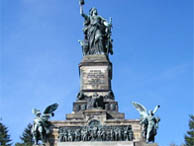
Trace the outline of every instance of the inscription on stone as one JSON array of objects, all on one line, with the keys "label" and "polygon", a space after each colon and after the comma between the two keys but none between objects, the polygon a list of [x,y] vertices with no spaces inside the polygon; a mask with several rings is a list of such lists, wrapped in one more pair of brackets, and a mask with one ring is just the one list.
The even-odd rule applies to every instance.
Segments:
[{"label": "inscription on stone", "polygon": [[109,86],[108,73],[108,66],[84,66],[82,67],[81,68],[81,77],[82,75],[81,82],[81,86],[82,90],[109,90]]}]

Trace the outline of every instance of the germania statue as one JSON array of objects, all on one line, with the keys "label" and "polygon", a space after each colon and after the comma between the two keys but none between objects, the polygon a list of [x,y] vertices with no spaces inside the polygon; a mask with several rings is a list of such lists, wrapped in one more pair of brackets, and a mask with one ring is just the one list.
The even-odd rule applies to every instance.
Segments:
[{"label": "germania statue", "polygon": [[148,113],[147,110],[143,105],[142,105],[136,102],[132,102],[132,103],[136,109],[139,113],[141,117],[140,120],[140,124],[142,125],[143,129],[142,133],[144,138],[145,138],[147,143],[152,142],[156,141],[155,140],[155,137],[157,133],[158,125],[158,124],[160,120],[160,118],[159,117],[155,117],[154,115],[160,107],[160,105],[157,105],[153,111],[151,109]]},{"label": "germania statue", "polygon": [[40,144],[38,142],[40,139],[44,145],[47,141],[49,135],[51,131],[50,130],[50,122],[48,121],[51,116],[54,116],[54,113],[53,112],[57,109],[58,105],[56,102],[55,104],[53,104],[47,107],[46,108],[43,113],[42,116],[40,110],[34,108],[32,111],[32,113],[36,116],[33,121],[33,125],[31,131],[31,132],[33,136],[33,138],[35,142],[34,144],[36,145]]},{"label": "germania statue", "polygon": [[83,11],[84,0],[80,0],[80,14],[84,19],[84,26],[83,30],[84,34],[84,40],[81,41],[79,40],[80,45],[81,43],[83,55],[94,55],[101,54],[108,55],[110,52],[111,56],[113,54],[112,45],[113,40],[111,38],[112,20],[110,17],[110,22],[109,22],[102,17],[98,15],[97,9],[95,8],[91,8],[89,12],[89,15],[86,15]]}]

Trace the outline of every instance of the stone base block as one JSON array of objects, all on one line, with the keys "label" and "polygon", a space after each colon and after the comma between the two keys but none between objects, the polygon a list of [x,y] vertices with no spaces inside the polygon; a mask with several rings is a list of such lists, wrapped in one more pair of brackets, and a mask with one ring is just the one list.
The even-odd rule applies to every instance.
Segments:
[{"label": "stone base block", "polygon": [[150,143],[148,144],[146,143],[142,146],[158,146],[158,144],[156,143]]},{"label": "stone base block", "polygon": [[151,143],[139,142],[135,142],[135,145],[133,146],[158,146],[158,144],[156,143]]},{"label": "stone base block", "polygon": [[135,146],[134,143],[135,142],[129,142],[125,141],[127,142],[123,141],[125,142],[62,142],[57,144],[57,146]]}]

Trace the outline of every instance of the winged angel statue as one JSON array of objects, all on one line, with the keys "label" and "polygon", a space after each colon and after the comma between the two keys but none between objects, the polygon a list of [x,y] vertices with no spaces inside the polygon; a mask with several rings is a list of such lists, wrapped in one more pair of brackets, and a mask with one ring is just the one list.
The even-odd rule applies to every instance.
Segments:
[{"label": "winged angel statue", "polygon": [[32,134],[35,141],[35,145],[38,145],[38,141],[41,140],[43,144],[47,141],[48,136],[50,133],[51,132],[49,128],[50,126],[50,122],[48,121],[51,116],[53,117],[54,115],[54,111],[58,108],[58,104],[56,103],[51,105],[49,105],[44,111],[42,115],[40,111],[41,110],[35,109],[37,108],[32,109],[32,113],[37,117],[34,118],[33,125],[31,131]]},{"label": "winged angel statue", "polygon": [[157,133],[158,125],[158,124],[160,120],[160,118],[159,117],[155,117],[154,115],[160,107],[160,105],[157,105],[152,112],[152,110],[149,110],[149,113],[147,110],[142,104],[136,102],[132,102],[132,103],[136,109],[139,113],[141,117],[140,120],[140,124],[142,125],[143,129],[143,130],[142,134],[144,138],[145,138],[147,143],[152,142],[154,142],[154,139]]}]

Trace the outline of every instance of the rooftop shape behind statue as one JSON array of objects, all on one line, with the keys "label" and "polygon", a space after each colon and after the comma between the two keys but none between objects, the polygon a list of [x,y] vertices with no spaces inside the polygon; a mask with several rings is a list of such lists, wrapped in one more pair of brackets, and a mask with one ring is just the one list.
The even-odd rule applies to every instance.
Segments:
[{"label": "rooftop shape behind statue", "polygon": [[146,140],[147,144],[149,142],[154,142],[155,139],[154,139],[157,133],[158,125],[158,124],[160,120],[160,118],[159,117],[155,117],[154,115],[160,107],[160,105],[157,105],[153,111],[151,109],[148,113],[147,110],[144,106],[139,103],[135,102],[132,102],[132,103],[136,109],[139,113],[141,117],[140,119],[140,123],[143,127],[143,133],[142,131],[143,136]]},{"label": "rooftop shape behind statue", "polygon": [[111,38],[112,20],[112,18],[110,18],[110,22],[109,22],[102,17],[98,15],[97,10],[96,8],[91,8],[89,12],[89,15],[86,15],[83,11],[84,0],[80,0],[80,15],[85,18],[84,22],[84,26],[83,30],[84,34],[84,40],[81,41],[79,40],[80,45],[81,43],[83,55],[92,55],[101,54],[108,55],[110,52],[111,56],[113,54],[112,45],[113,40]]}]

